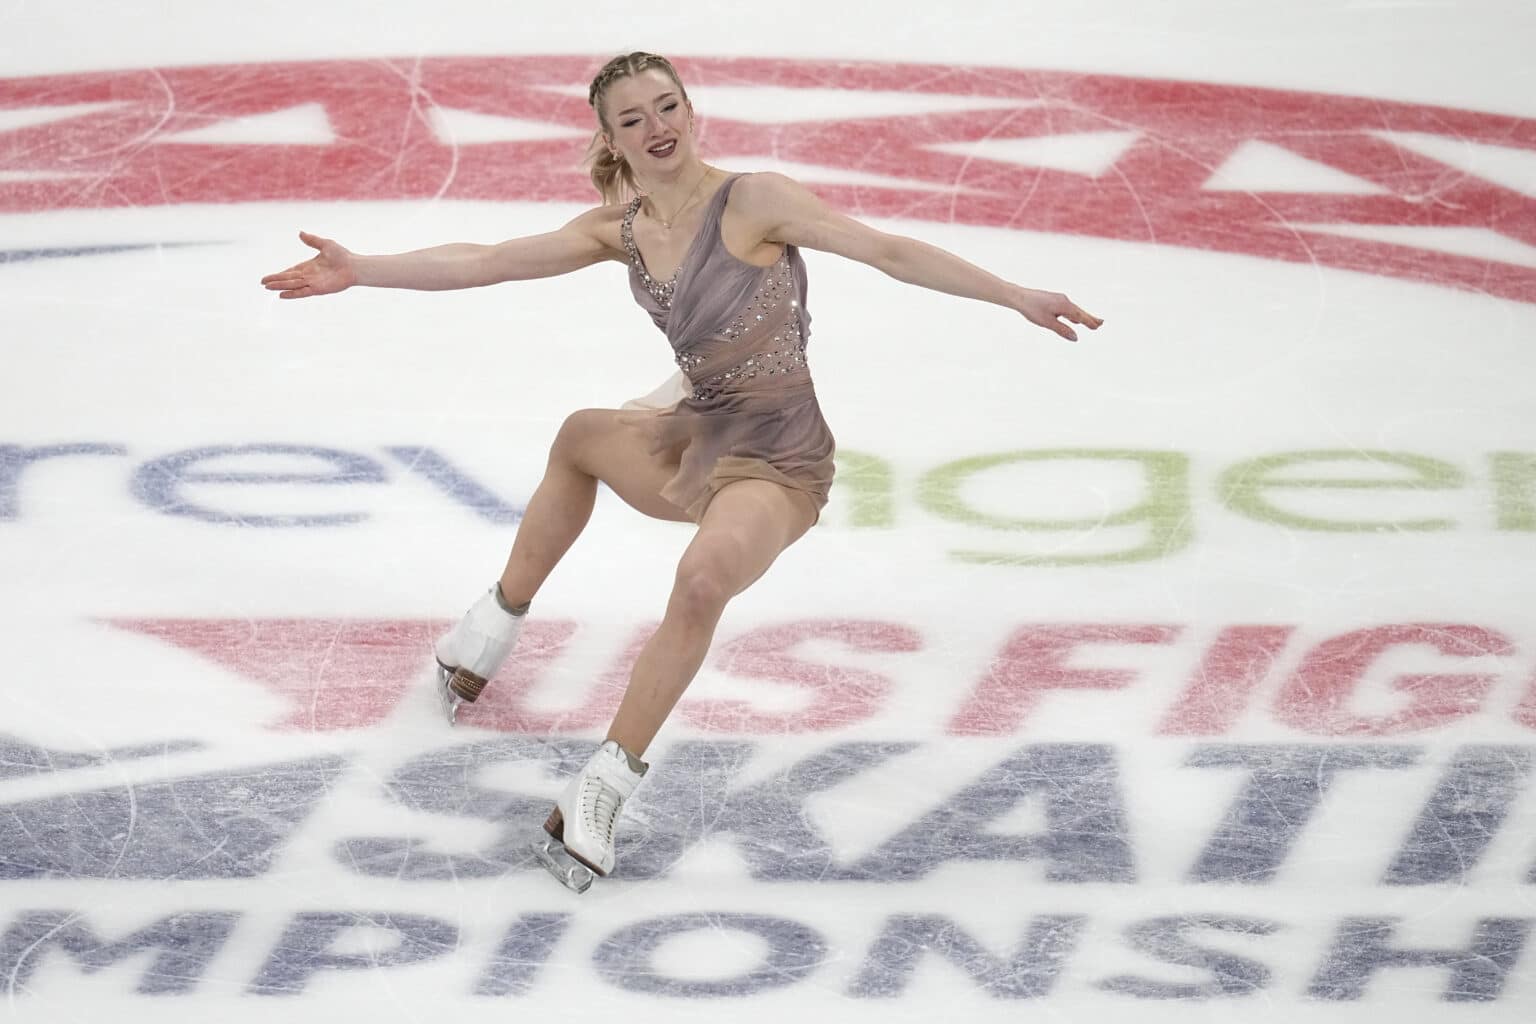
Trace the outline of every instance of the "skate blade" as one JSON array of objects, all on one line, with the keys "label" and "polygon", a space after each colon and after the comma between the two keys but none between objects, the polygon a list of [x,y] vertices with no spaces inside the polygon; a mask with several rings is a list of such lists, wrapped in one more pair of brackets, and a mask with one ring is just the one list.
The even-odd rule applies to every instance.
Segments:
[{"label": "skate blade", "polygon": [[590,888],[595,878],[594,872],[571,855],[561,842],[551,837],[533,843],[533,852],[538,862],[566,887],[575,893],[582,894]]},{"label": "skate blade", "polygon": [[449,725],[455,726],[459,707],[465,702],[453,692],[449,685],[453,675],[441,665],[435,665],[436,691],[441,709]]}]

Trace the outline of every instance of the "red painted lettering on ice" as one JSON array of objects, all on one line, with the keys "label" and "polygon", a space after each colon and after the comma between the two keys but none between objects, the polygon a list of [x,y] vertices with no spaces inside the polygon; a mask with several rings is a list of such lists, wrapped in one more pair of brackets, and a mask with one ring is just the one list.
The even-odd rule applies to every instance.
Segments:
[{"label": "red painted lettering on ice", "polygon": [[1013,634],[970,699],[950,723],[948,732],[963,735],[1005,735],[1017,731],[1048,692],[1055,690],[1111,690],[1125,688],[1137,679],[1134,670],[1084,667],[1068,664],[1079,655],[1078,648],[1091,645],[1168,644],[1179,635],[1180,627],[1168,625],[1066,624],[1025,625]]},{"label": "red painted lettering on ice", "polygon": [[1402,674],[1392,679],[1391,688],[1408,700],[1398,711],[1374,716],[1351,708],[1363,677],[1377,660],[1401,648],[1431,648],[1440,655],[1463,658],[1510,655],[1514,649],[1511,640],[1496,631],[1471,625],[1427,623],[1388,625],[1358,630],[1327,639],[1311,650],[1283,687],[1275,706],[1276,717],[1282,722],[1308,732],[1329,735],[1390,735],[1427,730],[1479,711],[1497,676],[1486,672]]}]

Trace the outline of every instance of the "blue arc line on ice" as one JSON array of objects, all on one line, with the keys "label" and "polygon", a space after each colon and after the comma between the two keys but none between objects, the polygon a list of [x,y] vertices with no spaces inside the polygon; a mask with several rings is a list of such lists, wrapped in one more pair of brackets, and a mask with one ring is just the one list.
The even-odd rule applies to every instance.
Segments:
[{"label": "blue arc line on ice", "polygon": [[0,250],[0,264],[23,262],[41,259],[66,258],[111,254],[143,250],[187,247],[191,246],[221,244],[213,242],[157,242],[145,243],[11,250]]}]

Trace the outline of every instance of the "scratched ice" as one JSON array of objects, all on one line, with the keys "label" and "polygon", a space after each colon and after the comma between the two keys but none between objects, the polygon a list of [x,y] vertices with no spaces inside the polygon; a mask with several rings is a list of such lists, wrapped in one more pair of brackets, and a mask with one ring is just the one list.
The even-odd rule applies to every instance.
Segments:
[{"label": "scratched ice", "polygon": [[[1536,665],[1531,560],[1536,539],[1536,112],[1527,78],[1534,16],[1505,4],[1142,4],[886,6],[886,16],[794,0],[746,27],[728,6],[632,10],[603,0],[556,12],[482,3],[388,13],[351,0],[273,22],[257,7],[171,3],[158,23],[109,5],[1,3],[0,135],[0,634],[10,667],[0,698],[0,1016],[14,1021],[331,1019],[360,1010],[381,1021],[638,1014],[669,1020],[1008,1021],[1527,1022],[1536,1016]],[[709,660],[649,756],[654,766],[622,821],[616,873],[579,898],[552,882],[528,852],[556,792],[601,737],[691,532],[642,519],[604,492],[587,532],[538,597],[516,658],[450,731],[427,688],[430,643],[497,572],[565,414],[646,393],[671,371],[670,355],[612,268],[453,295],[379,291],[280,305],[255,280],[302,257],[300,227],[370,253],[551,230],[591,202],[578,162],[592,130],[584,83],[601,56],[637,45],[680,55],[710,158],[729,169],[782,171],[878,228],[927,239],[1023,283],[1065,290],[1109,325],[1070,347],[994,307],[910,289],[851,262],[810,252],[813,372],[839,447],[839,479],[821,523],[730,607]]]}]

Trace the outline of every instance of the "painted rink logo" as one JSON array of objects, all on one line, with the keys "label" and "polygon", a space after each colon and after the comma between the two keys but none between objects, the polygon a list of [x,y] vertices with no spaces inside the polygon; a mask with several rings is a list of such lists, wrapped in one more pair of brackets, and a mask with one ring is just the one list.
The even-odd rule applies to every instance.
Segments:
[{"label": "painted rink logo", "polygon": [[[0,995],[21,1019],[76,1019],[105,1004],[236,1019],[276,1007],[305,1020],[385,996],[415,1017],[634,1005],[670,1020],[704,1012],[855,1020],[1074,1017],[1078,1007],[1158,1022],[1232,1010],[1247,1020],[1527,1020],[1532,1002],[1536,690],[1529,628],[1455,607],[1361,608],[1328,621],[1264,615],[1011,614],[990,633],[870,611],[758,621],[723,635],[620,839],[620,875],[576,901],[533,867],[525,841],[609,714],[648,627],[547,617],[457,734],[438,726],[420,700],[424,657],[442,623],[409,617],[177,617],[164,607],[74,624],[115,670],[196,680],[196,713],[238,723],[224,734],[140,709],[167,735],[93,745],[0,720]],[[712,159],[793,174],[854,215],[1080,235],[1344,270],[1536,304],[1536,120],[1354,97],[1091,74],[856,62],[699,58],[683,61]],[[593,57],[529,57],[263,63],[0,79],[0,223],[8,215],[267,202],[592,201],[579,161],[592,127],[584,92]],[[837,528],[855,537],[908,530],[922,515],[969,530],[944,552],[951,569],[1044,563],[1024,538],[1092,527],[1031,509],[1000,519],[971,482],[1066,461],[1137,472],[1103,550],[1050,554],[1065,576],[1140,562],[1152,573],[1236,523],[1263,545],[1332,534],[1512,550],[1536,531],[1536,460],[1502,437],[1474,453],[1254,447],[1197,456],[1094,446],[979,452],[902,479],[899,461],[849,450]],[[96,435],[0,443],[0,528],[21,533],[51,525],[51,468],[83,466],[99,510],[151,515],[203,537],[361,534],[394,498],[376,489],[407,478],[488,530],[514,526],[524,497],[422,442],[373,447]],[[109,251],[32,239],[15,260]]]},{"label": "painted rink logo", "polygon": [[[668,771],[635,808],[643,824],[619,842],[625,878],[672,897],[559,904],[527,851],[526,826],[548,802],[547,786],[577,768],[591,747],[586,739],[507,737],[426,749],[380,781],[393,821],[313,828],[352,765],[337,755],[257,762],[108,788],[72,785],[67,793],[5,805],[0,885],[26,893],[0,934],[0,964],[9,994],[53,996],[77,972],[109,971],[116,985],[143,994],[280,996],[345,991],[322,979],[447,962],[447,973],[390,980],[391,988],[441,985],[445,996],[517,996],[587,983],[570,969],[585,959],[593,979],[615,990],[685,998],[748,997],[795,986],[852,1003],[935,993],[935,967],[995,1005],[1086,989],[1114,1002],[1239,1000],[1296,994],[1321,1003],[1351,1004],[1412,974],[1414,1002],[1498,1003],[1512,985],[1535,920],[1507,907],[1468,918],[1442,910],[1445,886],[1536,883],[1536,866],[1486,862],[1533,770],[1529,748],[1472,744],[1439,761],[1415,745],[1196,744],[1181,767],[1203,785],[1235,771],[1243,781],[1228,806],[1179,839],[1193,857],[1165,876],[1127,796],[1165,798],[1128,757],[1103,744],[1039,743],[995,749],[950,802],[906,815],[885,839],[854,859],[840,855],[815,809],[821,798],[904,757],[940,758],[907,742],[841,742],[797,751],[788,764],[755,741],[692,740],[671,745]],[[1389,869],[1377,880],[1396,912],[1301,913],[1293,906],[1297,852],[1339,789],[1365,820],[1374,801],[1350,776],[1410,775],[1427,796],[1400,840],[1376,844]],[[7,779],[48,771],[64,778],[109,764],[122,773],[148,757],[178,765],[198,747],[107,750],[92,758],[3,740]],[[176,883],[188,889],[171,907],[88,907],[56,883]],[[335,910],[283,895],[294,846],[314,848],[305,868],[334,880]],[[703,973],[667,952],[704,935],[749,947],[741,962]],[[420,895],[495,884],[498,914],[464,914]],[[989,913],[932,901],[953,889],[958,874],[995,891]],[[724,848],[740,861],[749,886],[699,864]],[[1036,832],[1000,828],[1025,807],[1039,813]],[[487,782],[510,769],[538,783],[532,788]],[[214,899],[197,891],[223,879],[247,883]],[[209,970],[236,938],[242,957]],[[1139,970],[1105,971],[1131,950]],[[1302,865],[1302,875],[1323,886],[1322,865]],[[1369,857],[1340,868],[1353,881]],[[348,907],[360,893],[383,904]],[[754,772],[764,757],[782,768]],[[999,950],[997,917],[1009,925]],[[1177,908],[1160,890],[1180,890]],[[1299,966],[1297,936],[1309,947]]]},{"label": "painted rink logo", "polygon": [[[637,651],[630,641],[584,693],[566,659],[594,639],[580,622],[532,622],[526,648],[453,734],[423,704],[422,660],[440,621],[135,619],[97,623],[103,633],[200,659],[199,692],[226,719],[262,691],[275,712],[230,735],[69,750],[0,733],[0,977],[16,1007],[65,1008],[92,997],[157,996],[201,1006],[236,999],[363,997],[383,986],[411,1006],[437,999],[554,1001],[634,994],[690,1002],[795,995],[828,1012],[973,1001],[983,1017],[1035,1000],[1116,1007],[1222,1002],[1307,1013],[1470,1006],[1516,1011],[1531,997],[1527,964],[1536,919],[1522,910],[1536,875],[1530,832],[1536,692],[1523,639],[1467,623],[1390,623],[1326,637],[1282,623],[1232,624],[1210,633],[1175,623],[1026,623],[1008,633],[969,682],[909,666],[937,641],[913,623],[803,620],[727,636],[700,691],[687,697],[653,783],[639,794],[620,842],[620,873],[580,902],[550,882],[528,853],[527,836],[559,785],[584,759]],[[1118,720],[1131,741],[1061,740],[1039,722],[1062,703]],[[717,692],[726,676],[806,696],[798,712],[769,714]],[[926,693],[933,728],[860,728]],[[1402,710],[1380,715],[1382,672]],[[1177,649],[1179,677],[1153,654]],[[892,794],[890,772],[917,784]]]},{"label": "painted rink logo", "polygon": [[[697,58],[680,63],[700,110],[706,150],[715,160],[758,169],[783,167],[850,213],[1093,236],[1318,264],[1536,302],[1536,120],[1356,97],[1079,73],[856,62]],[[0,79],[0,212],[306,199],[319,201],[452,199],[590,202],[591,187],[577,166],[593,122],[584,94],[593,58],[540,56],[223,65]]]}]

